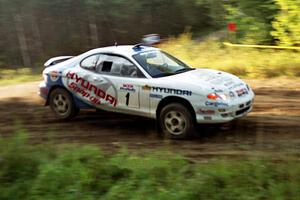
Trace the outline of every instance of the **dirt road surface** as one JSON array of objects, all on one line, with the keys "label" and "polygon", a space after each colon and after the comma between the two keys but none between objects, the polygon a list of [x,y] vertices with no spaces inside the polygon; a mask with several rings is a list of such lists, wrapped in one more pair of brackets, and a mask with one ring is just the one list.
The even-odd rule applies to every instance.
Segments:
[{"label": "dirt road surface", "polygon": [[68,122],[62,122],[56,119],[50,111],[49,107],[44,107],[41,99],[37,94],[38,82],[34,82],[17,85],[0,87],[0,134],[5,137],[14,133],[16,128],[16,124],[20,123],[30,133],[30,142],[35,143],[42,143],[46,141],[51,137],[57,144],[67,143],[86,144],[86,143],[99,145],[106,152],[113,152],[123,147],[127,147],[130,151],[141,152],[166,150],[180,153],[195,161],[202,161],[206,159],[212,159],[220,157],[227,157],[231,158],[240,157],[255,157],[260,156],[278,159],[295,154],[300,159],[300,83],[299,79],[282,79],[260,80],[246,80],[252,87],[256,95],[254,107],[253,111],[247,116],[231,123],[221,126],[216,126],[206,125],[197,127],[198,132],[198,136],[192,140],[176,141],[163,138],[157,134],[154,121],[138,117],[104,112],[85,111],[81,111],[79,116]]}]

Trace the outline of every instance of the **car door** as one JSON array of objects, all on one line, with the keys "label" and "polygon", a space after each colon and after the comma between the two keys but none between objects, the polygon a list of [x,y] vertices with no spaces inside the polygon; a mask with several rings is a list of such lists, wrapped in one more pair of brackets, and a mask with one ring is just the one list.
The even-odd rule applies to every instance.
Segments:
[{"label": "car door", "polygon": [[[97,65],[95,71],[100,80],[103,80],[112,84],[112,87],[115,91],[116,105],[114,109],[119,112],[127,113],[132,114],[136,114],[148,116],[149,114],[149,96],[142,91],[142,87],[147,84],[148,80],[138,68],[137,66],[133,64],[130,60],[125,57],[119,55],[113,54],[101,54],[98,60]],[[113,92],[108,90],[107,92]]]},{"label": "car door", "polygon": [[114,86],[109,79],[104,78],[96,72],[96,68],[98,60],[99,60],[100,54],[94,54],[86,57],[79,63],[76,67],[68,69],[63,72],[63,83],[68,90],[81,101],[90,105],[97,108],[116,107],[117,103],[117,92]]}]

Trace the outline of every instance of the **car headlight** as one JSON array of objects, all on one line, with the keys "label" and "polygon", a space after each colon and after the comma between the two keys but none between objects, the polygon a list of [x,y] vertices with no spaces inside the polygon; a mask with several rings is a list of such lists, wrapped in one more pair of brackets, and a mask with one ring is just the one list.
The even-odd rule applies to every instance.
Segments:
[{"label": "car headlight", "polygon": [[207,95],[207,98],[211,100],[227,100],[227,96],[224,94],[211,93]]}]

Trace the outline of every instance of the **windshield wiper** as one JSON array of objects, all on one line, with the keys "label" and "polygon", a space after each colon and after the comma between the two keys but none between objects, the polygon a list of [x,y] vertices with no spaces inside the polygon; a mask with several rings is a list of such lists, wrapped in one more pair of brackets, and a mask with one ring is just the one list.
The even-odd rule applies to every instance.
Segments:
[{"label": "windshield wiper", "polygon": [[195,68],[182,68],[180,69],[175,71],[176,74],[181,73],[188,71],[195,70]]},{"label": "windshield wiper", "polygon": [[161,73],[159,74],[154,75],[151,77],[155,78],[169,76],[174,75],[174,73]]}]

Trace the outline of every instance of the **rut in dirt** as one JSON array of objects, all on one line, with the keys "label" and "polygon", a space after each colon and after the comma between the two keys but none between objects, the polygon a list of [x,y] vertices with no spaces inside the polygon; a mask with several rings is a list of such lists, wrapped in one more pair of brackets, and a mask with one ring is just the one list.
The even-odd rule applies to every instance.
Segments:
[{"label": "rut in dirt", "polygon": [[177,141],[166,139],[157,133],[156,128],[156,124],[154,120],[132,116],[107,112],[81,111],[78,117],[70,121],[65,122],[57,120],[50,111],[49,107],[44,107],[38,96],[36,95],[35,84],[29,82],[28,92],[24,92],[24,86],[21,93],[14,93],[14,96],[10,95],[3,95],[3,89],[0,88],[0,132],[3,137],[14,134],[16,123],[21,123],[23,128],[28,131],[31,143],[42,143],[48,140],[50,136],[57,144],[68,143],[86,143],[95,144],[101,146],[104,151],[112,152],[124,147],[130,150],[149,151],[157,149],[170,150],[176,152],[195,158],[202,158],[208,156],[234,156],[253,155],[260,153],[273,155],[285,152],[300,152],[300,107],[300,90],[287,88],[259,87],[254,88],[256,95],[253,111],[248,116],[224,125],[201,125],[197,127],[197,136],[191,140]]}]

